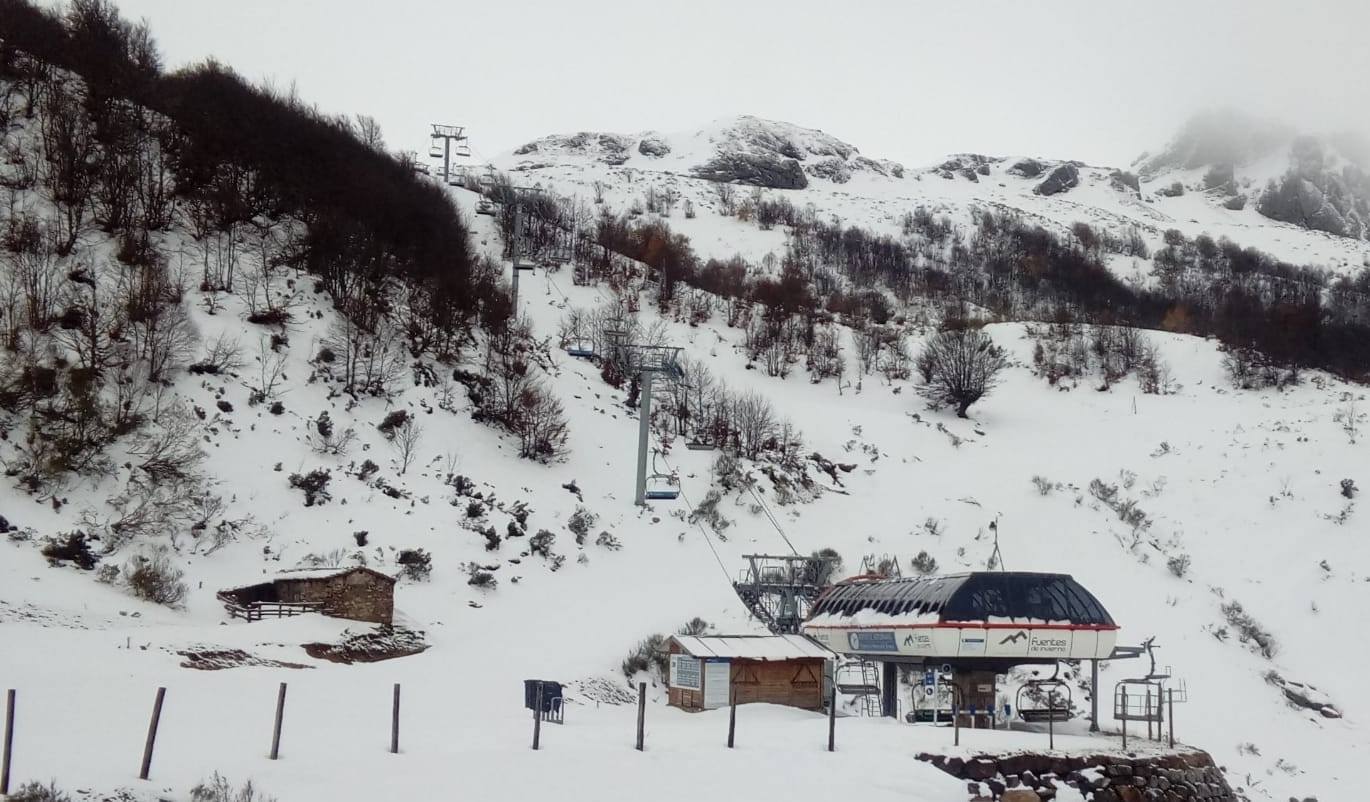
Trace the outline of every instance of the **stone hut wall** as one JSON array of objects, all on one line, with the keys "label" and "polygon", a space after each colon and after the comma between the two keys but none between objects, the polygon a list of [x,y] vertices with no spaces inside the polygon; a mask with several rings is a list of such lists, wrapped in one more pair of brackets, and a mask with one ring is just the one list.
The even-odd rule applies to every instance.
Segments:
[{"label": "stone hut wall", "polygon": [[275,581],[280,602],[310,602],[322,604],[324,614],[363,621],[389,624],[393,622],[393,598],[394,580],[369,571],[360,570],[326,577],[281,578]]}]

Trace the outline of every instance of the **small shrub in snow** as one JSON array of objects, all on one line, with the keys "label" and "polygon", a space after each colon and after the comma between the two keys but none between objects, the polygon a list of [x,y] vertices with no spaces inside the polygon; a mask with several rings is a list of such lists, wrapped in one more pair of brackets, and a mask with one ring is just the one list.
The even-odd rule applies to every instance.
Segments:
[{"label": "small shrub in snow", "polygon": [[125,582],[136,597],[166,606],[175,606],[183,600],[188,591],[186,584],[181,581],[184,575],[164,553],[159,552],[148,556],[135,556],[124,567]]},{"label": "small shrub in snow", "polygon": [[551,547],[556,538],[555,534],[547,530],[541,530],[529,539],[529,547],[531,552],[547,558],[551,557]]},{"label": "small shrub in snow", "polygon": [[[733,522],[723,516],[719,509],[719,505],[722,499],[722,495],[718,489],[710,489],[705,496],[690,514],[689,521],[696,524],[705,523],[714,532],[721,535]],[[722,462],[722,456],[718,460]]]},{"label": "small shrub in snow", "polygon": [[639,673],[655,671],[656,676],[665,678],[669,659],[666,635],[654,634],[642,640],[630,651],[621,664],[621,668],[625,676],[630,679]]},{"label": "small shrub in snow", "polygon": [[191,802],[275,802],[275,798],[260,793],[254,786],[251,780],[247,781],[237,790],[226,778],[215,772],[211,778],[196,785],[190,792]]},{"label": "small shrub in snow", "polygon": [[912,566],[918,573],[926,575],[936,573],[938,567],[937,562],[927,551],[921,551],[911,561]]},{"label": "small shrub in snow", "polygon": [[10,795],[6,797],[11,802],[71,802],[71,797],[56,786],[54,781],[46,785],[36,782],[31,782],[24,785]]},{"label": "small shrub in snow", "polygon": [[354,531],[353,536],[358,547],[365,547],[368,542],[369,532],[365,530]]},{"label": "small shrub in snow", "polygon": [[466,517],[473,519],[477,519],[481,517],[485,514],[485,507],[479,500],[473,500],[468,503],[466,510]]},{"label": "small shrub in snow", "polygon": [[585,507],[578,506],[568,521],[567,527],[576,537],[577,544],[583,544],[590,530],[597,523],[597,516]]},{"label": "small shrub in snow", "polygon": [[839,552],[829,547],[811,552],[810,558],[805,564],[806,580],[821,586],[829,584],[841,576],[843,569],[843,561]]},{"label": "small shrub in snow", "polygon": [[686,622],[677,630],[677,634],[689,636],[699,636],[707,634],[713,627],[713,625],[701,618],[696,616]]},{"label": "small shrub in snow", "polygon": [[481,532],[486,541],[485,547],[487,551],[494,551],[499,549],[502,540],[497,531],[492,525]]},{"label": "small shrub in snow", "polygon": [[1190,566],[1190,557],[1186,554],[1182,554],[1168,558],[1167,565],[1172,574],[1179,578],[1185,577]]},{"label": "small shrub in snow", "polygon": [[469,574],[468,585],[483,589],[492,590],[497,587],[497,581],[493,573],[477,566],[474,563],[469,566]]},{"label": "small shrub in snow", "polygon": [[410,416],[407,410],[399,409],[401,410],[394,410],[387,414],[383,421],[377,425],[377,429],[388,439],[393,439],[398,429],[408,421]]},{"label": "small shrub in snow", "polygon": [[1032,482],[1041,496],[1048,496],[1054,489],[1054,485],[1051,481],[1040,475],[1033,475]]},{"label": "small shrub in snow", "polygon": [[1358,491],[1358,489],[1355,484],[1354,480],[1348,478],[1341,480],[1340,485],[1342,496],[1348,499],[1353,499]]},{"label": "small shrub in snow", "polygon": [[331,499],[327,486],[331,479],[331,472],[325,469],[316,469],[306,474],[292,473],[289,477],[289,483],[291,487],[303,491],[305,498],[304,506],[308,507],[324,503]]},{"label": "small shrub in snow", "polygon": [[379,465],[369,458],[363,461],[357,472],[357,477],[363,481],[367,481],[379,471]]},{"label": "small shrub in snow", "polygon": [[278,401],[273,401],[267,410],[273,415],[281,415],[285,412],[285,408],[282,402]]},{"label": "small shrub in snow", "polygon": [[93,570],[100,558],[92,552],[86,534],[82,532],[76,531],[48,540],[41,550],[42,555],[48,559],[50,564],[57,565],[69,561],[82,570]]},{"label": "small shrub in snow", "polygon": [[400,575],[414,581],[425,581],[431,576],[431,556],[425,549],[407,549],[401,550],[397,558],[397,563],[401,566]]},{"label": "small shrub in snow", "polygon": [[1235,600],[1222,605],[1221,609],[1229,625],[1235,629],[1241,642],[1249,644],[1259,654],[1268,659],[1272,659],[1276,651],[1276,643],[1274,637],[1254,620],[1244,609],[1240,603]]},{"label": "small shrub in snow", "polygon": [[621,542],[613,535],[607,531],[602,531],[598,536],[596,540],[596,545],[603,547],[612,551],[616,551],[622,548]]}]

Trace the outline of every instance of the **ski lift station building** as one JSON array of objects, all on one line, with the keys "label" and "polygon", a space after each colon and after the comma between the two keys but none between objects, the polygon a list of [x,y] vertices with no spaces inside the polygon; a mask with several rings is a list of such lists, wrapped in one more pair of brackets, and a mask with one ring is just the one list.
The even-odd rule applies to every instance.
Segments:
[{"label": "ski lift station building", "polygon": [[952,674],[968,708],[983,710],[993,709],[995,675],[1024,664],[1052,664],[1062,660],[1103,660],[1113,655],[1119,628],[1100,602],[1071,576],[1063,574],[995,571],[899,578],[858,577],[835,584],[818,599],[800,631],[837,653],[883,664],[887,712],[894,709],[895,676],[898,664],[914,664]]},{"label": "ski lift station building", "polygon": [[669,705],[691,711],[728,707],[735,694],[736,703],[763,702],[814,710],[824,706],[824,680],[828,661],[836,656],[829,650],[801,634],[756,636],[673,636],[669,642],[668,689]]}]

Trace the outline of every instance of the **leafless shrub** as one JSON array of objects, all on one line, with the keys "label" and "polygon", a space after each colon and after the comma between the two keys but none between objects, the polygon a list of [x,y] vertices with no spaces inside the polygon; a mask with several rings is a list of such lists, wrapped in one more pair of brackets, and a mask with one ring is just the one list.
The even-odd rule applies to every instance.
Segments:
[{"label": "leafless shrub", "polygon": [[276,802],[275,798],[260,793],[254,786],[250,779],[237,789],[223,776],[215,772],[210,779],[197,784],[189,793],[193,802]]},{"label": "leafless shrub", "polygon": [[168,606],[176,606],[184,599],[188,591],[186,584],[181,581],[184,575],[170,560],[165,550],[158,550],[148,555],[134,556],[124,567],[124,578],[133,594],[141,599]]}]

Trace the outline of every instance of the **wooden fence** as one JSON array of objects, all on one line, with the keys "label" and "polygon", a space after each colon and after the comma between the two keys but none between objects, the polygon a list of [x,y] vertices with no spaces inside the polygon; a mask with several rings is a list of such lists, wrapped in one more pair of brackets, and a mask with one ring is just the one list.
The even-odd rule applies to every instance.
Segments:
[{"label": "wooden fence", "polygon": [[255,602],[245,603],[241,602],[228,593],[220,592],[216,597],[221,601],[232,618],[240,618],[250,622],[272,617],[277,618],[289,617],[322,611],[324,604],[317,602]]}]

